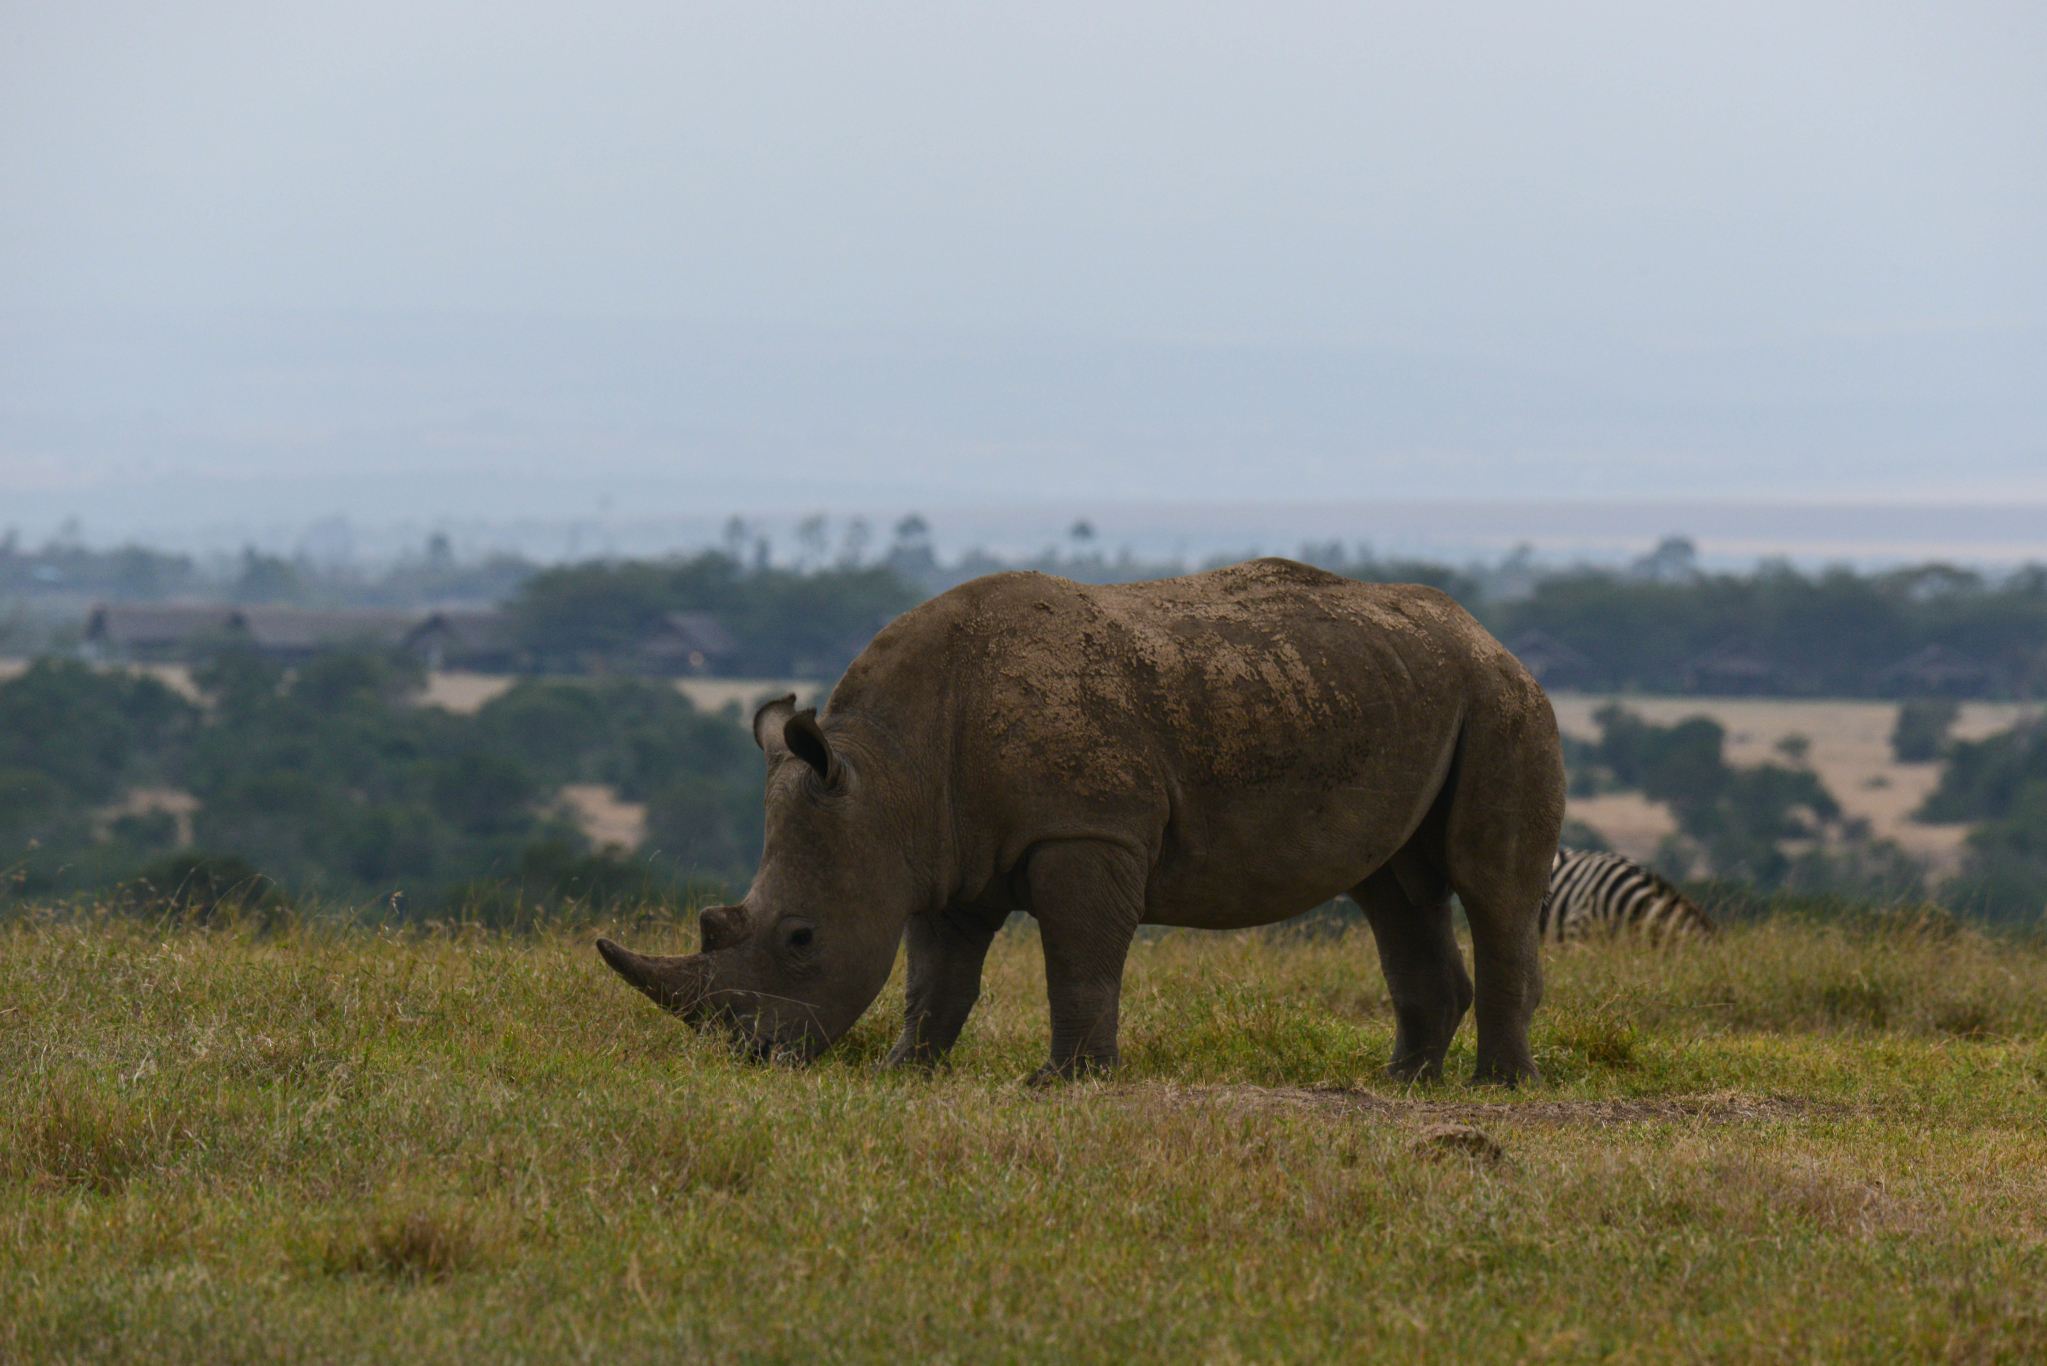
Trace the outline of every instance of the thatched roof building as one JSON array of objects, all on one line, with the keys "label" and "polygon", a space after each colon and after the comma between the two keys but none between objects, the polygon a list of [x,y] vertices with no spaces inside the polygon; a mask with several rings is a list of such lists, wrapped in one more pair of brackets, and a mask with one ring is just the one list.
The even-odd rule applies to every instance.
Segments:
[{"label": "thatched roof building", "polygon": [[388,649],[400,645],[417,620],[416,614],[363,609],[319,609],[172,603],[168,604],[100,604],[89,613],[84,639],[89,650],[101,658],[138,661],[182,659],[233,643],[244,644],[278,663],[299,663],[327,650],[364,646]]},{"label": "thatched roof building", "polygon": [[1951,648],[1935,642],[1878,673],[1878,685],[1887,695],[1915,697],[1975,697],[1987,692],[1993,680],[1992,671],[1981,663]]}]

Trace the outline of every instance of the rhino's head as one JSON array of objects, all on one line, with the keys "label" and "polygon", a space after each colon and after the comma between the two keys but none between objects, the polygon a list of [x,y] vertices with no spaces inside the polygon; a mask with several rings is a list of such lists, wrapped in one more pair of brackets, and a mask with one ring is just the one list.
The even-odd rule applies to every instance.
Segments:
[{"label": "rhino's head", "polygon": [[600,938],[596,948],[613,969],[657,1004],[697,1024],[726,1026],[758,1053],[813,1057],[850,1028],[884,986],[917,892],[898,793],[887,792],[869,754],[828,739],[813,710],[797,711],[792,696],[765,704],[754,718],[754,735],[767,757],[766,836],[762,864],[743,902],[701,912],[701,952],[677,957],[647,957]]}]

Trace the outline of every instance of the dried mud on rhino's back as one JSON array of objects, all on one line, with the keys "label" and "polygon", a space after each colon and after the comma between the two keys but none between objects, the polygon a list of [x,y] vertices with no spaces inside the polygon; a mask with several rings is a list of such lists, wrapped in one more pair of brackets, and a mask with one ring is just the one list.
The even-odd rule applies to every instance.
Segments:
[{"label": "dried mud on rhino's back", "polygon": [[[856,694],[892,671],[888,657],[917,658],[919,678],[944,677],[964,685],[1006,771],[1022,772],[1051,761],[1073,791],[1113,799],[1130,780],[1129,765],[1101,765],[1102,752],[1137,757],[1149,740],[1167,747],[1176,773],[1199,786],[1237,789],[1353,780],[1390,736],[1454,729],[1473,681],[1511,659],[1447,597],[1415,586],[1361,584],[1287,561],[1263,560],[1181,579],[1098,587],[1030,573],[993,576],[952,601],[935,599],[888,638],[874,661],[876,680],[861,678],[833,706],[857,708]],[[1536,690],[1482,685],[1494,707],[1533,706]],[[1321,736],[1321,745],[1305,753],[1294,740],[1275,746],[1274,736]],[[939,648],[936,659],[916,645],[920,635]]]}]

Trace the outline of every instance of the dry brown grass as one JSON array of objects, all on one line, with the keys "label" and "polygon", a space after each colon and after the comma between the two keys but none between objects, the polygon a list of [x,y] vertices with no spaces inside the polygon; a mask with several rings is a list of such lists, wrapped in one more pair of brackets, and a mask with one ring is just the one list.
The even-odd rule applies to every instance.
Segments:
[{"label": "dry brown grass", "polygon": [[[1132,956],[1124,1075],[1046,1092],[1021,1085],[1044,1046],[1042,971],[1029,933],[1005,934],[990,962],[989,993],[949,1071],[929,1078],[873,1071],[891,1033],[888,999],[827,1060],[806,1070],[751,1065],[649,1008],[603,971],[581,930],[514,939],[470,933],[413,939],[308,929],[150,931],[113,921],[0,930],[0,1084],[23,1101],[0,1110],[0,1361],[473,1360],[942,1361],[1319,1360],[2026,1361],[2047,1347],[2047,951],[1945,929],[1754,926],[1669,955],[1596,944],[1555,955],[1537,1042],[1546,1084],[1516,1093],[1382,1082],[1391,1025],[1367,938],[1172,934],[1145,939]],[[1499,1149],[1435,1141],[1432,1126],[1475,1126]],[[677,926],[633,935],[651,949],[687,940]]]}]

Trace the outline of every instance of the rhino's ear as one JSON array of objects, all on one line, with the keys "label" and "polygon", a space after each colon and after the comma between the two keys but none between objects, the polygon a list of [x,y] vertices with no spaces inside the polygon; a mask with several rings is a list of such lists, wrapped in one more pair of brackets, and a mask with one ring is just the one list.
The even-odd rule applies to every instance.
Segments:
[{"label": "rhino's ear", "polygon": [[841,772],[840,765],[817,721],[815,708],[796,711],[794,694],[766,702],[758,711],[753,722],[754,738],[770,760],[786,754],[799,758],[829,785],[837,782]]},{"label": "rhino's ear", "polygon": [[757,745],[772,758],[778,747],[784,744],[782,737],[786,724],[796,713],[794,693],[765,702],[758,710],[753,720],[752,729]]},{"label": "rhino's ear", "polygon": [[788,718],[783,727],[783,739],[788,751],[810,766],[828,786],[835,785],[840,775],[840,765],[817,721],[815,708],[796,713]]}]

